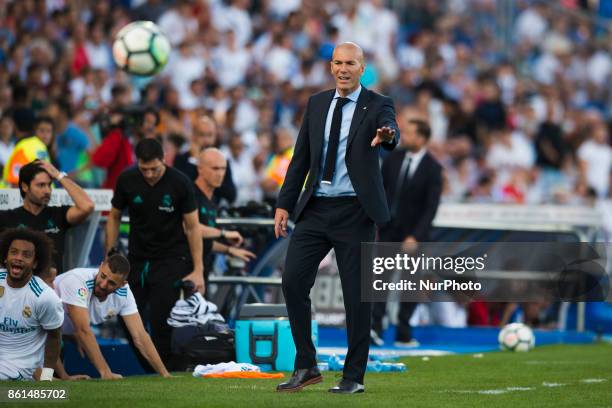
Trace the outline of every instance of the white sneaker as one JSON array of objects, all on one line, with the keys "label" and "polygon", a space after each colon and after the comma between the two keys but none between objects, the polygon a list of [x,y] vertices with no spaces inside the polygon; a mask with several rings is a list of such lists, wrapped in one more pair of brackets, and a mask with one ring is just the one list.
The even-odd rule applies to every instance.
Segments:
[{"label": "white sneaker", "polygon": [[394,346],[399,347],[418,347],[420,344],[417,340],[413,339],[408,342],[395,341],[394,344]]},{"label": "white sneaker", "polygon": [[372,344],[379,347],[384,345],[384,341],[373,328],[370,332],[370,336],[371,344]]}]

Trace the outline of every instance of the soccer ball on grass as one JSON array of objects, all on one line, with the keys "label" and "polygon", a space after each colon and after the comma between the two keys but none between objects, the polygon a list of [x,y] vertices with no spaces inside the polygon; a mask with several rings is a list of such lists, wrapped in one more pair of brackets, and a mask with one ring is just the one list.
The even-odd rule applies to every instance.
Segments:
[{"label": "soccer ball on grass", "polygon": [[535,337],[533,332],[530,327],[522,323],[512,323],[503,327],[498,336],[498,341],[501,349],[510,351],[525,352],[531,350],[535,345]]}]

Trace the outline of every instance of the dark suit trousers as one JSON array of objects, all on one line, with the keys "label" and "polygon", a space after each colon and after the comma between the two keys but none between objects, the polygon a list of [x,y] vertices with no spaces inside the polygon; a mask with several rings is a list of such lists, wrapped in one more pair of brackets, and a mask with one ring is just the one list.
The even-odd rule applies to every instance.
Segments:
[{"label": "dark suit trousers", "polygon": [[[396,341],[405,342],[410,342],[413,338],[412,333],[412,329],[409,322],[418,304],[417,302],[400,302],[399,307],[396,337]],[[373,305],[373,322],[372,327],[382,338],[383,329],[382,322],[386,313],[386,302],[375,302]]]},{"label": "dark suit trousers", "polygon": [[[397,327],[395,341],[408,342],[413,339],[412,333],[412,329],[409,322],[418,304],[415,302],[400,302],[397,318]],[[386,314],[387,302],[374,302],[372,308],[372,327],[382,338],[383,330],[383,320]],[[404,235],[398,227],[392,224],[387,226],[380,231],[380,241],[385,242],[402,242]]]},{"label": "dark suit trousers", "polygon": [[335,250],[343,292],[348,340],[348,352],[342,377],[362,383],[367,364],[369,348],[369,335],[371,315],[371,303],[361,301],[361,283],[360,274],[361,242],[373,242],[375,235],[375,227],[373,222],[366,214],[356,197],[325,198],[311,197],[291,236],[282,280],[283,290],[297,352],[295,363],[295,370],[316,366],[316,351],[311,338],[311,303],[309,295],[314,283],[320,262],[332,248]]}]

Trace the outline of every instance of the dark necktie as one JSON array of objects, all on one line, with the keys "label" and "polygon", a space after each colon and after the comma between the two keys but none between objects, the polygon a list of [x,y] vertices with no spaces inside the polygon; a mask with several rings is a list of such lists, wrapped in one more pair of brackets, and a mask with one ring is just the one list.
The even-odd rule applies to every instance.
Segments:
[{"label": "dark necktie", "polygon": [[410,177],[410,171],[411,163],[413,159],[412,156],[406,155],[402,163],[398,177],[396,188],[394,194],[392,207],[391,214],[393,218],[398,214],[399,206],[400,208],[401,195],[404,184]]},{"label": "dark necktie", "polygon": [[323,176],[321,183],[331,184],[334,174],[337,158],[340,136],[342,120],[342,107],[351,100],[348,98],[341,97],[337,99],[333,113],[325,162]]}]

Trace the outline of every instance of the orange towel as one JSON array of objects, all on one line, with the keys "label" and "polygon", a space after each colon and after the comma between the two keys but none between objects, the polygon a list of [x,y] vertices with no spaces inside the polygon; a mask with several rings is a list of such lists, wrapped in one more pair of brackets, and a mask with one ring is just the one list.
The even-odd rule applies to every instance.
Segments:
[{"label": "orange towel", "polygon": [[284,378],[284,374],[280,373],[267,373],[248,371],[234,371],[236,372],[231,372],[208,374],[202,375],[203,378],[234,378],[257,379],[275,379]]}]

